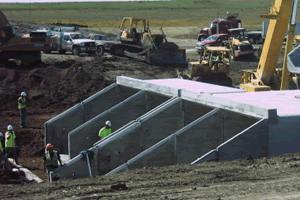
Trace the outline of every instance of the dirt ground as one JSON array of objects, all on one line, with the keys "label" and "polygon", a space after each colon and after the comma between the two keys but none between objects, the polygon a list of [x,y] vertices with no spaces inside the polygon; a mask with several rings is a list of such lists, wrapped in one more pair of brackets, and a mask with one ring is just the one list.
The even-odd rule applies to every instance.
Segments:
[{"label": "dirt ground", "polygon": [[[0,64],[0,131],[4,133],[8,124],[14,125],[17,136],[16,140],[20,150],[19,163],[46,181],[40,184],[25,181],[18,181],[22,184],[2,184],[0,188],[0,199],[8,199],[136,199],[272,199],[276,197],[281,197],[285,199],[299,199],[299,178],[300,154],[290,154],[279,157],[253,160],[251,158],[229,162],[211,162],[193,166],[187,165],[180,165],[165,167],[147,167],[111,176],[90,178],[77,180],[68,180],[46,183],[47,178],[43,168],[42,156],[44,151],[44,140],[43,125],[48,120],[114,82],[116,76],[122,75],[142,79],[151,79],[174,78],[178,75],[175,70],[184,70],[181,68],[154,66],[130,59],[111,56],[107,54],[101,57],[96,56],[92,57],[85,55],[78,57],[70,54],[64,55],[54,53],[42,55],[42,63],[31,68],[22,68],[13,63],[6,65]],[[256,59],[242,61],[234,61],[229,75],[233,81],[233,86],[240,84],[240,69],[255,69],[258,63]],[[22,90],[28,94],[28,103],[26,123],[26,128],[19,128],[19,114],[17,108],[17,99]],[[198,54],[193,50],[196,40],[168,38],[187,50],[187,61],[198,60]],[[39,25],[23,24],[17,24],[19,33],[25,33],[28,29],[37,27]],[[0,171],[0,175],[5,173]]]}]

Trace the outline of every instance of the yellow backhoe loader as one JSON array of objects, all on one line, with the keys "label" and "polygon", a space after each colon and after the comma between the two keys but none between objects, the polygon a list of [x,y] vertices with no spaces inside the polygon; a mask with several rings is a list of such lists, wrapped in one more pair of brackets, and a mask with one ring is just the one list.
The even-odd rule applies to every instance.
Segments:
[{"label": "yellow backhoe loader", "polygon": [[[168,42],[162,28],[160,28],[161,34],[152,34],[149,27],[149,22],[145,19],[140,19],[128,17],[124,17],[121,23],[118,35],[118,40],[122,43],[115,44],[110,48],[110,52],[112,55],[123,56],[147,62],[151,64],[167,64],[165,65],[172,64],[187,65],[185,49],[179,49],[178,45],[172,42]],[[143,26],[138,26],[141,22]],[[143,30],[138,30],[140,28]]]},{"label": "yellow backhoe loader", "polygon": [[[292,73],[288,71],[287,64],[287,57],[288,53],[292,51],[293,45],[295,26],[295,22],[298,0],[275,0],[275,1],[269,13],[260,16],[271,20],[270,21],[269,26],[257,69],[242,70],[242,84],[240,84],[240,88],[242,88],[249,92],[253,91],[268,91],[272,89],[279,89],[283,90],[290,89],[299,89],[299,77],[296,73]],[[276,68],[278,60],[284,39],[287,28],[288,28],[288,34],[286,44],[283,66],[282,68]]]}]

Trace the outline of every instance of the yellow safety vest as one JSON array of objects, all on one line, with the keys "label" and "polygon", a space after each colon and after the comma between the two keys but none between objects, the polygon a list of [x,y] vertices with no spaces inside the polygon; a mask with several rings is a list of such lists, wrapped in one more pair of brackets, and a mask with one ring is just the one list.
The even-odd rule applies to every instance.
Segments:
[{"label": "yellow safety vest", "polygon": [[47,150],[45,154],[46,154],[46,166],[53,166],[58,167],[58,152],[53,150],[53,157],[51,160],[50,154],[51,153]]},{"label": "yellow safety vest", "polygon": [[[23,108],[26,108],[25,102],[26,103],[26,99],[21,97],[18,98],[18,109],[23,109]],[[20,99],[23,104],[19,103]],[[24,104],[24,105],[23,105]]]},{"label": "yellow safety vest", "polygon": [[[5,147],[16,147],[15,143],[15,139],[16,137],[14,131],[10,132],[8,130],[5,134]],[[8,139],[8,138],[10,135],[11,137]]]},{"label": "yellow safety vest", "polygon": [[3,149],[1,139],[0,141],[0,154],[4,153],[3,152]]},{"label": "yellow safety vest", "polygon": [[112,132],[111,128],[107,129],[104,127],[99,131],[99,137],[103,138],[110,134]]}]

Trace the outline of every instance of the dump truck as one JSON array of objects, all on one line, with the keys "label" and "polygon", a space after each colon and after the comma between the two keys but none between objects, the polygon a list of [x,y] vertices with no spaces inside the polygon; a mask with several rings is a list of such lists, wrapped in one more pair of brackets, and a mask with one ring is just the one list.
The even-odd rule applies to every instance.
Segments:
[{"label": "dump truck", "polygon": [[33,31],[29,34],[22,36],[16,33],[14,26],[11,25],[2,11],[0,9],[0,60],[3,62],[7,61],[11,59],[19,60],[23,66],[28,66],[36,62],[41,62],[41,51],[49,51],[54,48],[57,40],[57,37],[53,35],[49,35],[45,32],[39,32]]},{"label": "dump truck", "polygon": [[[119,56],[123,56],[136,59],[142,61],[148,62],[150,64],[166,65],[173,64],[186,65],[186,54],[185,49],[179,49],[178,45],[172,42],[168,42],[162,28],[160,28],[161,34],[152,34],[149,25],[149,21],[145,19],[140,19],[129,17],[124,17],[121,23],[117,39],[120,43],[113,44],[110,49],[110,54]],[[142,23],[142,30],[138,31],[137,29],[140,28],[137,24]]]},{"label": "dump truck", "polygon": [[242,23],[241,20],[237,19],[238,15],[238,13],[231,13],[227,12],[227,18],[225,19],[221,18],[217,18],[212,21],[214,22],[211,22],[209,27],[201,28],[197,37],[198,41],[202,41],[203,40],[209,36],[215,34],[220,34],[222,33],[229,34],[231,33],[227,30],[233,28],[238,28],[242,27]]},{"label": "dump truck", "polygon": [[209,83],[226,86],[232,86],[232,79],[226,75],[230,74],[229,73],[231,65],[231,60],[230,56],[231,50],[226,47],[212,47],[206,46],[202,54],[201,53],[199,61],[193,61],[188,63],[188,68],[182,72],[176,71],[179,78],[199,81]]}]

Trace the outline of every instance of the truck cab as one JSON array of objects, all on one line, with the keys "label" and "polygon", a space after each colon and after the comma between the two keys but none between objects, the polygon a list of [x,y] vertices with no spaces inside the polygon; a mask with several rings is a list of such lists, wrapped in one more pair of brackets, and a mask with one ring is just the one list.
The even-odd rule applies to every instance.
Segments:
[{"label": "truck cab", "polygon": [[227,19],[219,18],[214,19],[212,23],[210,23],[210,27],[208,27],[200,29],[198,36],[198,41],[201,41],[211,35],[216,34],[222,34],[220,33],[230,34],[230,31],[229,33],[228,29],[241,27],[241,20],[239,20],[237,19],[238,13],[236,13],[230,14],[228,11],[227,14]]},{"label": "truck cab", "polygon": [[82,53],[86,53],[95,54],[96,52],[96,45],[95,41],[88,39],[82,34],[78,32],[64,32],[61,38],[61,44],[60,49],[63,51],[71,51],[73,55],[79,55]]}]

